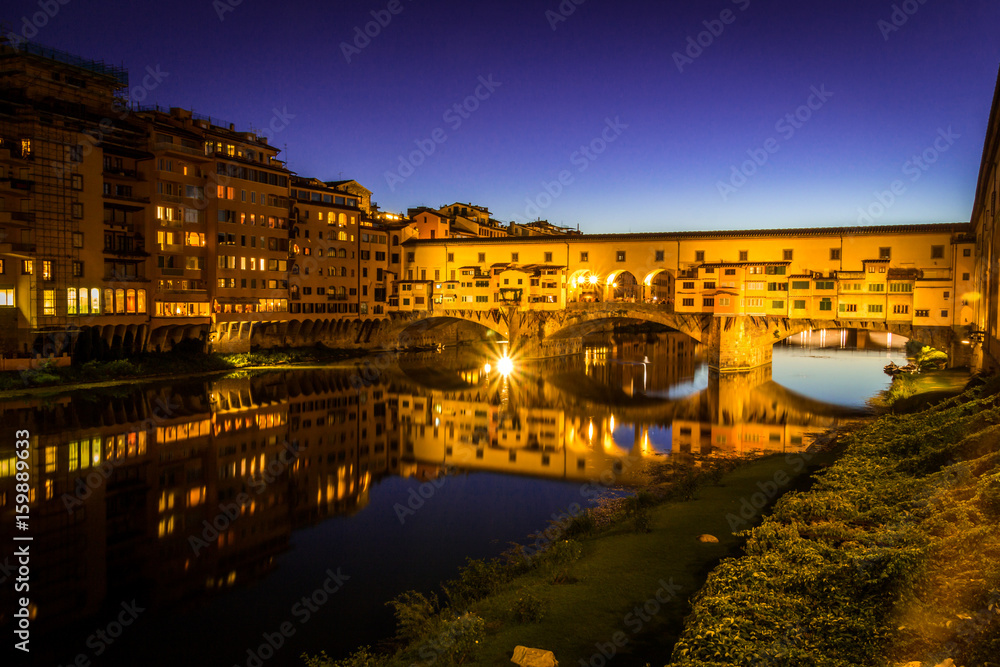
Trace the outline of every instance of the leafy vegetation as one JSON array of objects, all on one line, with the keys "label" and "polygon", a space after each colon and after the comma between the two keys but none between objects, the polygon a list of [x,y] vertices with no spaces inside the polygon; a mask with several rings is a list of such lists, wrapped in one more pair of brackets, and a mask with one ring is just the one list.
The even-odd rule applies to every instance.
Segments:
[{"label": "leafy vegetation", "polygon": [[719,665],[879,665],[922,660],[934,664],[951,657],[959,665],[983,664],[1000,653],[1000,539],[996,526],[1000,498],[1000,383],[994,380],[918,414],[886,416],[846,436],[847,448],[840,461],[824,472],[810,492],[786,494],[761,526],[749,531],[744,557],[724,561],[712,574],[697,597],[683,635],[674,648],[672,665],[705,667]]}]

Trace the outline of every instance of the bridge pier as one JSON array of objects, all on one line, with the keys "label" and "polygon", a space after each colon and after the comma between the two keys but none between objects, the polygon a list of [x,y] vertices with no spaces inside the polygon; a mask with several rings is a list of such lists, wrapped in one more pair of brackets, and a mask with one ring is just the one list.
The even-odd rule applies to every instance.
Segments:
[{"label": "bridge pier", "polygon": [[771,364],[773,345],[778,338],[774,332],[778,330],[776,326],[769,326],[764,318],[734,316],[713,318],[705,342],[708,361],[710,368],[721,373],[745,372]]}]

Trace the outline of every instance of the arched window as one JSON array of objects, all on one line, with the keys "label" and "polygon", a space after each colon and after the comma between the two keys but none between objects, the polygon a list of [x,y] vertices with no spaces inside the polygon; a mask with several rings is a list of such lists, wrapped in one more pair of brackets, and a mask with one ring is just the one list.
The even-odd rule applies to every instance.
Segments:
[{"label": "arched window", "polygon": [[346,258],[347,256],[346,249],[341,248],[338,253],[338,257],[341,258]]},{"label": "arched window", "polygon": [[324,256],[324,252],[322,248],[318,248],[317,251],[317,253],[318,257],[322,258]]},{"label": "arched window", "polygon": [[339,216],[339,222],[340,226],[346,226],[347,222],[347,217],[345,213],[340,213]]},{"label": "arched window", "polygon": [[126,311],[129,313],[136,313],[136,293],[134,289],[128,289],[126,293]]},{"label": "arched window", "polygon": [[124,313],[125,311],[125,289],[116,289],[115,292],[115,308],[114,312],[117,314]]},{"label": "arched window", "polygon": [[398,235],[393,235],[392,240],[392,246],[398,246],[399,244],[399,239]]},{"label": "arched window", "polygon": [[100,314],[100,288],[92,288],[90,293],[91,307],[91,312],[94,314]]},{"label": "arched window", "polygon": [[146,289],[138,289],[137,292],[137,312],[142,314],[146,313]]},{"label": "arched window", "polygon": [[342,231],[338,233],[338,240],[341,241],[347,241],[347,233]]},{"label": "arched window", "polygon": [[77,315],[77,292],[76,288],[67,288],[67,311],[69,315]]}]

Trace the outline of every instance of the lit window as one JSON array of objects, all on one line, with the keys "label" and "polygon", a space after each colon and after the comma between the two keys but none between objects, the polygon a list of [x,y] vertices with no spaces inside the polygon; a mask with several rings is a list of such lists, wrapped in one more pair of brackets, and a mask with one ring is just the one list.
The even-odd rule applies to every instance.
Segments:
[{"label": "lit window", "polygon": [[90,298],[91,312],[94,314],[100,314],[100,288],[92,288],[90,292]]},{"label": "lit window", "polygon": [[69,315],[77,315],[77,292],[76,288],[67,288],[67,311]]},{"label": "lit window", "polygon": [[54,316],[56,313],[55,298],[55,290],[43,290],[43,315],[48,316]]},{"label": "lit window", "polygon": [[10,287],[0,288],[0,307],[15,307],[14,288]]}]

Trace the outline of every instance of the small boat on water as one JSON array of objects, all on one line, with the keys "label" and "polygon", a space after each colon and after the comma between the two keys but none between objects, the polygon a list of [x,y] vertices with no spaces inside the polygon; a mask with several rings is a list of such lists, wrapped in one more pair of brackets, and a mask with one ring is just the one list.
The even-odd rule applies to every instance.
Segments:
[{"label": "small boat on water", "polygon": [[898,366],[892,362],[889,362],[883,369],[886,374],[893,376],[900,374],[911,374],[917,372],[917,366],[911,362],[904,366]]}]

